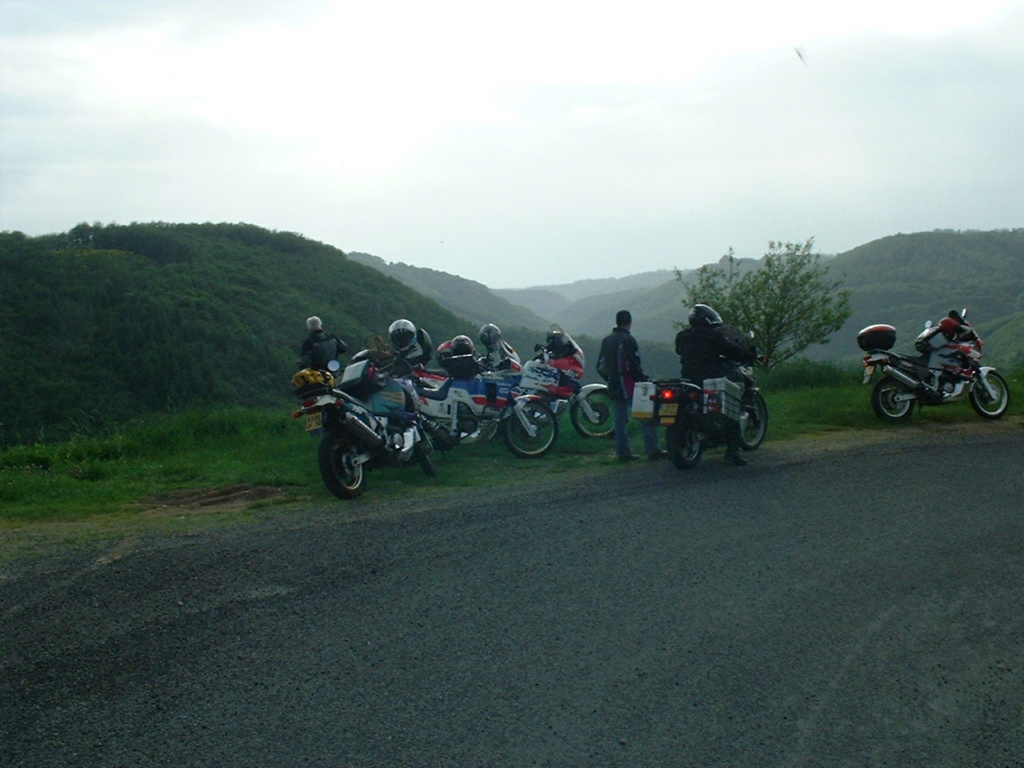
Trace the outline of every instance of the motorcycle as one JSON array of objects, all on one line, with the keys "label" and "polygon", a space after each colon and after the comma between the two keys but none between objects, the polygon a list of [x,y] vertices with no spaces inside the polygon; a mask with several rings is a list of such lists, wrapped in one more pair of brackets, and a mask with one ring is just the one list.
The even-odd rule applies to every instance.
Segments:
[{"label": "motorcycle", "polygon": [[584,370],[583,355],[578,345],[557,325],[551,325],[547,343],[535,345],[536,356],[522,366],[518,390],[525,394],[536,395],[547,404],[558,419],[567,411],[572,425],[579,435],[586,438],[603,438],[611,435],[614,427],[614,415],[607,385],[598,383],[581,385]]},{"label": "motorcycle", "polygon": [[984,419],[998,419],[1008,410],[1010,393],[1006,380],[994,367],[980,365],[982,340],[966,320],[966,308],[960,312],[952,311],[936,325],[929,320],[915,341],[916,357],[891,352],[896,340],[896,328],[890,325],[878,324],[863,328],[857,335],[858,346],[867,353],[863,360],[863,384],[869,384],[877,370],[883,374],[872,389],[871,402],[875,414],[881,419],[897,422],[909,418],[915,401],[919,406],[944,405],[967,398],[975,411]]},{"label": "motorcycle", "polygon": [[432,447],[424,432],[420,418],[401,385],[381,371],[372,359],[362,359],[345,367],[338,381],[335,376],[341,368],[337,361],[330,361],[327,371],[303,369],[291,379],[301,406],[291,414],[295,419],[303,419],[305,430],[313,436],[321,436],[318,453],[319,471],[326,487],[336,497],[347,500],[358,496],[365,490],[367,473],[372,468],[398,466],[416,462],[428,477],[437,477],[430,456]]},{"label": "motorcycle", "polygon": [[[516,457],[533,458],[543,456],[554,446],[558,435],[558,421],[548,406],[537,396],[519,395],[514,388],[520,376],[494,371],[483,371],[472,355],[454,355],[445,359],[446,374],[419,368],[413,370],[409,379],[417,410],[436,447],[441,450],[486,441],[500,432],[507,449]],[[458,377],[447,372],[459,373]]]},{"label": "motorcycle", "polygon": [[[699,384],[688,379],[672,379],[636,383],[632,404],[632,417],[638,419],[654,419],[655,423],[666,428],[666,447],[668,458],[678,469],[690,469],[698,465],[705,450],[727,443],[727,430],[734,428],[730,422],[739,422],[739,447],[745,451],[757,450],[767,435],[768,413],[766,401],[755,383],[753,365],[736,365],[742,383],[723,377],[704,380]],[[745,346],[753,336],[742,337],[734,326],[721,326],[716,331]]]}]

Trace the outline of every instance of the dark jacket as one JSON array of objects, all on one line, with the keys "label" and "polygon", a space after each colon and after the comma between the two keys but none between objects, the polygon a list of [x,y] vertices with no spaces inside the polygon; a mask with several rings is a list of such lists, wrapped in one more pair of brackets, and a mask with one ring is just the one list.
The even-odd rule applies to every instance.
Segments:
[{"label": "dark jacket", "polygon": [[612,399],[629,401],[632,399],[635,382],[647,380],[640,360],[637,342],[627,329],[616,327],[602,342],[600,355],[608,364],[609,371],[608,385],[609,395]]},{"label": "dark jacket", "polygon": [[756,350],[746,348],[724,337],[714,329],[702,327],[688,327],[679,332],[675,339],[675,349],[680,358],[682,377],[700,384],[704,379],[722,377],[735,368],[735,364],[753,362],[756,358]]},{"label": "dark jacket", "polygon": [[347,350],[347,345],[337,336],[319,329],[311,332],[303,342],[300,355],[299,369],[312,368],[323,370],[331,360],[335,360]]}]

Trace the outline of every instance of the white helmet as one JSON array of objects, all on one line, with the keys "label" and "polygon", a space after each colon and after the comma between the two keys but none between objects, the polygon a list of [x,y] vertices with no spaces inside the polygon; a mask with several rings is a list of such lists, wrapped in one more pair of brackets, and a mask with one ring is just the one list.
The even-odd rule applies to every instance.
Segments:
[{"label": "white helmet", "polygon": [[392,344],[396,350],[401,350],[410,346],[415,339],[417,331],[415,325],[406,319],[400,319],[393,322],[389,327],[389,336]]}]

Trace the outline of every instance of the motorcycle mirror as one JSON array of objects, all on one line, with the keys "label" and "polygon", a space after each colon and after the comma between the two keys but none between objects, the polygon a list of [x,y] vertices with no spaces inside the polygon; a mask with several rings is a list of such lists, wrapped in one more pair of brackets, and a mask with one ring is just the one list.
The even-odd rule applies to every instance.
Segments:
[{"label": "motorcycle mirror", "polygon": [[755,337],[755,332],[752,330],[751,329],[748,333],[748,335],[750,339],[754,339]]},{"label": "motorcycle mirror", "polygon": [[967,309],[965,306],[961,311],[961,318],[966,319]]},{"label": "motorcycle mirror", "polygon": [[328,370],[334,373],[341,369],[341,365],[339,361],[335,359],[328,362],[327,365]]},{"label": "motorcycle mirror", "polygon": [[930,329],[933,325],[933,321],[929,319],[925,323],[925,327],[926,329]]}]

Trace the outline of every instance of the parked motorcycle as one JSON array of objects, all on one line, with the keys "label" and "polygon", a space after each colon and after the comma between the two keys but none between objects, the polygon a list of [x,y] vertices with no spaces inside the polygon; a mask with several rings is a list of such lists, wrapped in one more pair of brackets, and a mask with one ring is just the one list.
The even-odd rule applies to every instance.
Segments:
[{"label": "parked motorcycle", "polygon": [[583,354],[578,345],[558,325],[552,324],[546,342],[535,347],[537,355],[523,365],[517,389],[524,393],[538,396],[547,404],[558,419],[567,411],[571,422],[577,433],[586,438],[604,438],[612,433],[614,426],[614,414],[607,386],[601,383],[581,384],[584,372]]},{"label": "parked motorcycle", "polygon": [[[632,403],[632,417],[638,419],[654,419],[655,423],[666,428],[666,448],[669,460],[679,469],[689,469],[698,465],[705,450],[727,443],[727,430],[732,428],[731,422],[739,422],[740,435],[739,446],[744,451],[756,450],[765,440],[768,424],[768,411],[766,402],[755,382],[753,365],[737,365],[736,369],[741,375],[742,382],[723,377],[703,380],[700,384],[687,379],[672,379],[636,383]],[[721,326],[715,330],[738,344],[749,345],[752,335],[742,336],[734,326]]]},{"label": "parked motorcycle", "polygon": [[432,446],[424,433],[419,415],[403,387],[380,370],[373,360],[365,358],[346,366],[339,379],[334,378],[341,366],[335,360],[330,363],[331,370],[303,369],[291,379],[301,404],[292,417],[303,419],[306,431],[313,435],[321,435],[318,454],[319,469],[325,485],[332,494],[341,499],[353,499],[365,490],[367,472],[372,468],[397,466],[416,462],[428,477],[437,476],[430,457]]},{"label": "parked motorcycle", "polygon": [[896,340],[896,330],[892,325],[878,324],[863,328],[857,335],[858,346],[865,351],[863,383],[868,385],[877,370],[883,374],[872,390],[871,403],[875,414],[882,419],[899,422],[910,417],[915,402],[920,406],[944,405],[968,398],[974,410],[985,419],[998,419],[1008,410],[1010,393],[1006,379],[993,367],[980,365],[982,340],[966,320],[967,309],[960,312],[952,311],[935,326],[930,319],[915,341],[916,357],[891,352]]},{"label": "parked motorcycle", "polygon": [[545,455],[555,444],[558,434],[558,420],[547,405],[538,396],[520,395],[514,390],[520,376],[499,372],[480,371],[479,363],[470,356],[453,355],[445,360],[446,369],[467,374],[457,377],[421,369],[414,370],[409,378],[418,412],[435,445],[440,449],[486,441],[500,431],[507,449],[517,457],[534,458]]}]

